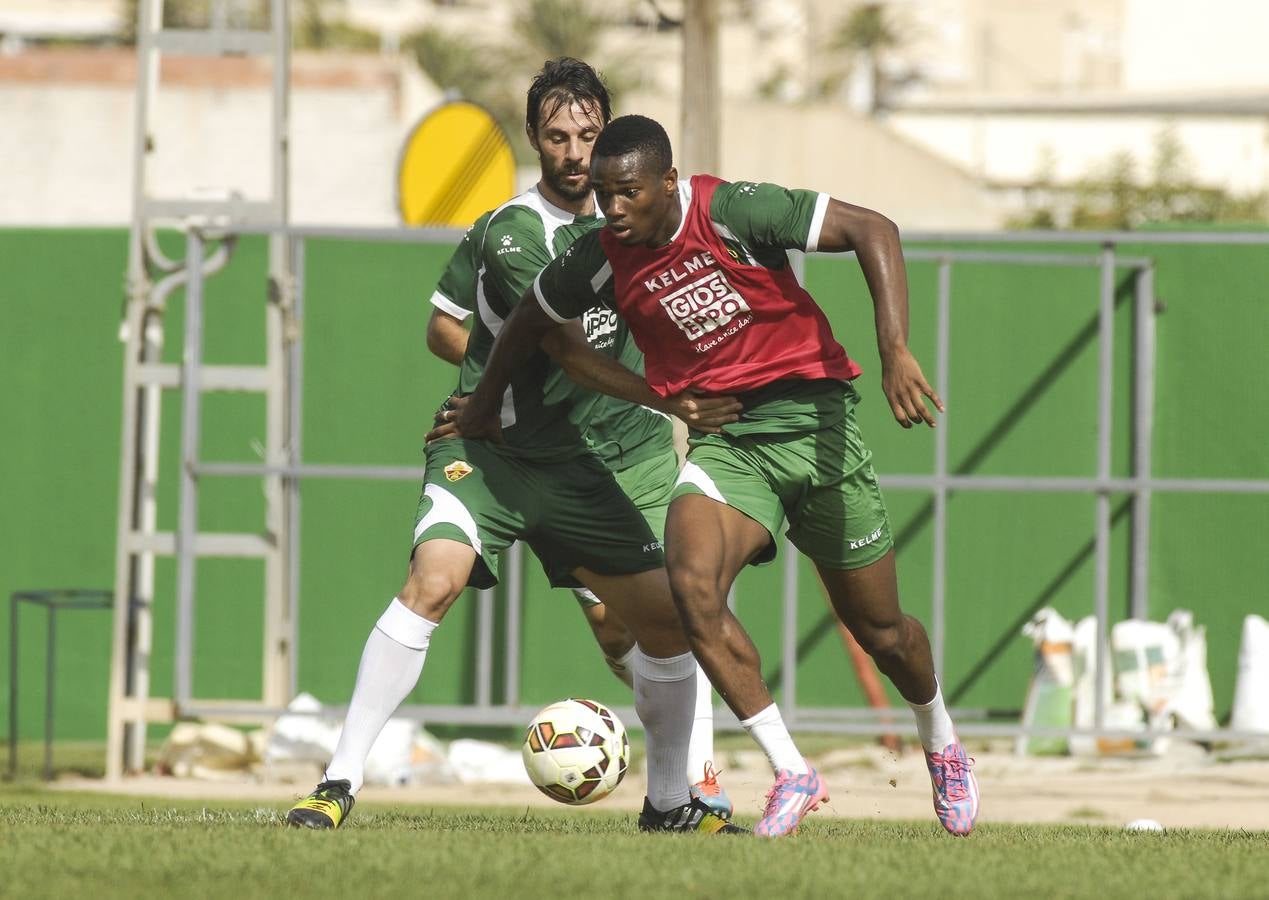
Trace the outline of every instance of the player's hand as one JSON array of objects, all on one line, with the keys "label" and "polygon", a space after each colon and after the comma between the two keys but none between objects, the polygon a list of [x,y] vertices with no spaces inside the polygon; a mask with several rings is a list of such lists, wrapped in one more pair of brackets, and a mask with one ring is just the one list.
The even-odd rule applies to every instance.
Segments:
[{"label": "player's hand", "polygon": [[434,417],[433,427],[425,436],[425,443],[429,444],[435,440],[446,438],[463,436],[459,430],[457,422],[458,413],[467,403],[466,398],[455,395],[450,395],[437,411]]},{"label": "player's hand", "polygon": [[465,438],[488,440],[500,443],[504,441],[498,408],[487,412],[481,410],[470,401],[471,397],[452,398],[454,408],[447,417],[447,423],[453,430],[446,433]]},{"label": "player's hand", "polygon": [[704,396],[690,388],[678,394],[666,397],[662,405],[662,410],[681,419],[693,430],[708,433],[720,433],[723,425],[737,422],[744,406],[733,396]]},{"label": "player's hand", "polygon": [[934,415],[925,402],[927,397],[939,412],[944,412],[944,405],[927,382],[918,363],[907,348],[903,347],[883,357],[882,387],[897,422],[906,429],[923,422],[932,428],[937,427]]}]

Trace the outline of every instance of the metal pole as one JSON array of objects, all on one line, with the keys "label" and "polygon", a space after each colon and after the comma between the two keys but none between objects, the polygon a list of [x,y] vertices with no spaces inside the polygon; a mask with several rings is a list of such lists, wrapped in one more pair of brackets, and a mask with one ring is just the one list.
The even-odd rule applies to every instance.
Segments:
[{"label": "metal pole", "polygon": [[[294,332],[289,357],[288,389],[290,393],[289,413],[290,417],[288,462],[292,465],[299,465],[302,459],[303,356],[304,334],[304,273],[306,245],[303,239],[295,239],[292,244],[293,260],[292,266],[294,281],[293,314]],[[301,479],[294,477],[285,482],[287,533],[288,598],[290,687],[293,693],[298,687],[298,666],[301,568],[300,563],[301,498]]]},{"label": "metal pole", "polygon": [[[288,0],[272,0],[270,14],[273,39],[272,58],[272,147],[274,151],[272,162],[272,196],[278,216],[277,223],[285,228],[289,223],[289,106],[291,30],[290,23],[290,5]],[[276,236],[280,248],[290,239],[286,232]],[[280,254],[272,260],[285,259]]]},{"label": "metal pole", "polygon": [[[941,677],[944,669],[946,628],[946,559],[948,490],[946,479],[948,472],[948,445],[947,418],[945,414],[941,427],[935,430],[935,461],[933,583],[931,622],[934,667],[936,675]],[[944,258],[939,262],[938,277],[937,346],[936,363],[936,390],[946,406],[949,394],[950,319],[951,260]]]},{"label": "metal pole", "polygon": [[[1154,274],[1153,266],[1138,270],[1135,282],[1135,343],[1134,478],[1147,479],[1151,477],[1154,410],[1155,317]],[[1151,489],[1143,486],[1134,491],[1132,526],[1132,585],[1131,614],[1134,619],[1147,619],[1149,608],[1150,532]]]},{"label": "metal pole", "polygon": [[10,597],[9,665],[9,774],[11,778],[16,776],[17,766],[18,720],[18,681],[19,673],[18,654],[19,650],[18,631],[18,596]]},{"label": "metal pole", "polygon": [[55,601],[51,598],[47,607],[48,619],[46,642],[46,686],[44,736],[44,779],[50,782],[53,778],[53,758],[55,683],[56,611]]},{"label": "metal pole", "polygon": [[[150,443],[151,428],[157,429],[160,402],[151,389],[135,390],[137,362],[158,359],[147,311],[152,285],[147,265],[146,235],[149,228],[147,162],[154,146],[151,130],[151,101],[157,94],[160,58],[154,38],[162,26],[162,0],[138,0],[136,30],[136,56],[138,68],[135,97],[132,170],[132,214],[128,259],[128,310],[126,315],[122,447],[116,558],[115,618],[112,645],[106,760],[106,779],[117,779],[142,756],[137,746],[145,741],[145,718],[126,720],[123,711],[126,698],[137,696],[138,688],[148,689],[148,662],[151,621],[149,607],[132,602],[136,599],[148,601],[153,597],[153,554],[135,555],[124,546],[127,534],[136,529],[153,532],[152,520],[147,517],[157,475],[157,441]],[[157,342],[162,342],[161,322],[156,328]],[[139,416],[143,434],[136,433]]]},{"label": "metal pole", "polygon": [[[271,62],[271,156],[269,218],[277,227],[269,232],[269,275],[271,294],[266,313],[266,458],[271,464],[289,458],[290,427],[294,419],[289,409],[294,396],[291,392],[291,343],[295,336],[293,313],[293,260],[289,222],[289,6],[287,0],[270,0]],[[294,649],[291,620],[293,591],[289,578],[292,563],[288,557],[291,547],[290,486],[285,478],[267,476],[264,481],[266,530],[277,538],[277,545],[265,557],[266,596],[264,605],[263,694],[267,702],[286,704],[294,693]]]},{"label": "metal pole", "polygon": [[480,707],[489,707],[492,697],[493,631],[494,593],[492,589],[483,589],[478,592],[477,613],[476,682],[476,705]]},{"label": "metal pole", "polygon": [[806,253],[794,250],[791,250],[786,252],[790,267],[795,276],[799,285],[805,288],[806,282]]},{"label": "metal pole", "polygon": [[194,471],[199,459],[201,397],[200,370],[202,362],[203,320],[203,239],[199,230],[192,228],[187,231],[186,266],[188,274],[185,308],[185,327],[182,376],[181,460],[178,525],[175,537],[177,562],[176,623],[176,639],[174,669],[174,698],[178,707],[188,702],[192,695],[192,669],[195,578],[195,544],[197,529],[197,476]]},{"label": "metal pole", "polygon": [[[1110,694],[1109,611],[1109,592],[1111,504],[1108,490],[1104,487],[1097,491],[1095,523],[1095,612],[1097,627],[1095,674],[1095,727],[1100,730],[1105,724],[1105,701]],[[1109,479],[1111,474],[1111,441],[1113,382],[1113,336],[1115,253],[1113,244],[1108,244],[1103,248],[1102,259],[1099,316],[1099,385],[1097,455],[1097,474],[1099,479]]]},{"label": "metal pole", "polygon": [[136,640],[137,611],[132,601],[136,587],[135,573],[140,557],[129,547],[128,538],[141,524],[138,520],[137,481],[140,476],[136,454],[145,452],[138,430],[143,391],[136,387],[140,353],[134,353],[134,342],[139,341],[146,321],[144,299],[134,296],[128,300],[127,327],[131,336],[124,350],[120,471],[116,533],[116,562],[114,588],[114,609],[105,766],[107,780],[119,779],[126,770],[131,753],[129,744],[137,730],[127,719],[125,709],[127,699],[132,695],[137,667]]},{"label": "metal pole", "polygon": [[798,551],[786,537],[782,540],[783,568],[782,599],[783,615],[782,644],[781,704],[786,721],[796,722],[796,680],[798,632]]},{"label": "metal pole", "polygon": [[506,597],[507,607],[506,620],[505,693],[503,704],[516,707],[520,702],[521,628],[523,597],[523,549],[520,543],[516,542],[507,550],[507,563],[510,576],[507,581]]}]

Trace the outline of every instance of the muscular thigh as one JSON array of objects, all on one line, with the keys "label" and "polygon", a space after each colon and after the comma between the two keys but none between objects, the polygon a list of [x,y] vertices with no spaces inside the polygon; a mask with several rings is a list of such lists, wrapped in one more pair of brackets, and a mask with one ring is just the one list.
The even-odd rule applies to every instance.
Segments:
[{"label": "muscular thigh", "polygon": [[790,440],[783,449],[791,469],[800,468],[806,480],[804,488],[790,493],[786,509],[790,523],[789,536],[794,545],[819,565],[832,569],[856,569],[874,564],[892,548],[893,540],[886,508],[868,450],[859,433],[852,410],[837,424]]},{"label": "muscular thigh", "polygon": [[[750,437],[719,434],[694,438],[686,460],[674,489],[666,538],[670,541],[671,523],[677,518],[684,518],[683,510],[701,511],[700,515],[726,522],[733,520],[723,509],[741,515],[760,529],[761,545],[753,554],[751,562],[758,564],[771,561],[776,553],[775,538],[781,533],[784,516],[781,500],[772,487],[770,476],[757,441]],[[673,542],[679,547],[686,541],[709,541],[711,533],[694,527],[680,529]],[[715,502],[721,508],[715,509],[694,502],[687,508],[679,500],[690,497],[701,497]],[[735,520],[735,527],[750,530],[739,520]]]}]

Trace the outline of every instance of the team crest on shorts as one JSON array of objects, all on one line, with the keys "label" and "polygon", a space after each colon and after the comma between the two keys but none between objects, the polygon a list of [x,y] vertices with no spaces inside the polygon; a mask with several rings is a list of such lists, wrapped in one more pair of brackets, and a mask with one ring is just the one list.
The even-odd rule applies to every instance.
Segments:
[{"label": "team crest on shorts", "polygon": [[473,468],[469,464],[462,460],[458,460],[446,466],[443,471],[448,481],[453,482],[457,482],[472,472]]}]

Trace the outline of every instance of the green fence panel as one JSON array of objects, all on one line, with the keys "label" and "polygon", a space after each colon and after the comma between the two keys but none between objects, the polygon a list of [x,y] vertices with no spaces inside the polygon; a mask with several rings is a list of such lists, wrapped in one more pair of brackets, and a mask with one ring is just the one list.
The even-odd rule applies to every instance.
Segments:
[{"label": "green fence panel", "polygon": [[[0,597],[20,589],[113,586],[122,358],[117,336],[128,238],[123,230],[0,230],[0,359],[1,450]],[[949,469],[958,474],[1094,476],[1096,465],[1099,270],[958,263],[952,268]],[[434,410],[454,382],[454,370],[425,351],[426,301],[450,247],[326,240],[306,241],[303,458],[310,463],[422,465],[421,444]],[[1258,408],[1269,322],[1269,255],[1260,248],[1140,245],[1118,251],[1155,259],[1158,297],[1154,476],[1269,478],[1269,426]],[[957,705],[1010,710],[1021,706],[1033,660],[1020,626],[1043,604],[1075,619],[1093,611],[1093,496],[960,492],[949,499],[945,691]],[[404,578],[419,487],[414,482],[310,480],[302,488],[299,687],[330,703],[347,702],[365,635]],[[1242,616],[1265,607],[1269,568],[1269,496],[1155,495],[1151,520],[1150,615],[1158,620],[1184,606],[1208,629],[1209,661],[1218,714],[1230,707]],[[253,697],[260,692],[263,566],[248,560],[201,560],[198,569],[194,688],[205,698]],[[806,278],[847,348],[862,366],[860,424],[882,475],[932,473],[935,432],[896,426],[881,392],[871,306],[857,265],[848,260],[811,257]],[[577,692],[624,704],[630,693],[609,674],[570,593],[550,589],[531,555],[525,555],[521,701],[531,706]],[[207,279],[206,362],[251,364],[263,362],[266,241],[243,239],[226,271]],[[104,735],[110,636],[109,614],[79,611],[59,618],[58,737],[95,739]],[[796,701],[812,707],[864,703],[812,568],[801,560]],[[414,703],[466,703],[475,700],[476,597],[468,591],[438,630]],[[928,625],[932,584],[933,508],[927,491],[888,489],[904,606]],[[769,684],[782,701],[782,562],[745,571],[736,587],[737,611],[754,636]],[[253,461],[264,441],[264,404],[258,395],[205,395],[201,455],[208,461]],[[1113,473],[1131,475],[1133,405],[1131,272],[1116,270]],[[204,478],[200,491],[200,528],[255,531],[262,523],[263,503],[258,479]],[[911,261],[911,345],[931,382],[935,376],[937,264]],[[42,725],[43,617],[23,610],[21,736],[36,737]],[[151,692],[164,696],[171,690],[174,564],[158,561]],[[162,408],[160,529],[175,528],[180,398],[169,391]],[[1130,497],[1112,497],[1111,615],[1126,617],[1129,603]],[[504,591],[497,592],[493,700],[503,700]],[[182,296],[170,302],[163,358],[174,363],[181,355]],[[1027,247],[1026,251],[1098,252],[1098,247]],[[169,254],[181,254],[179,234],[163,236]]]}]

